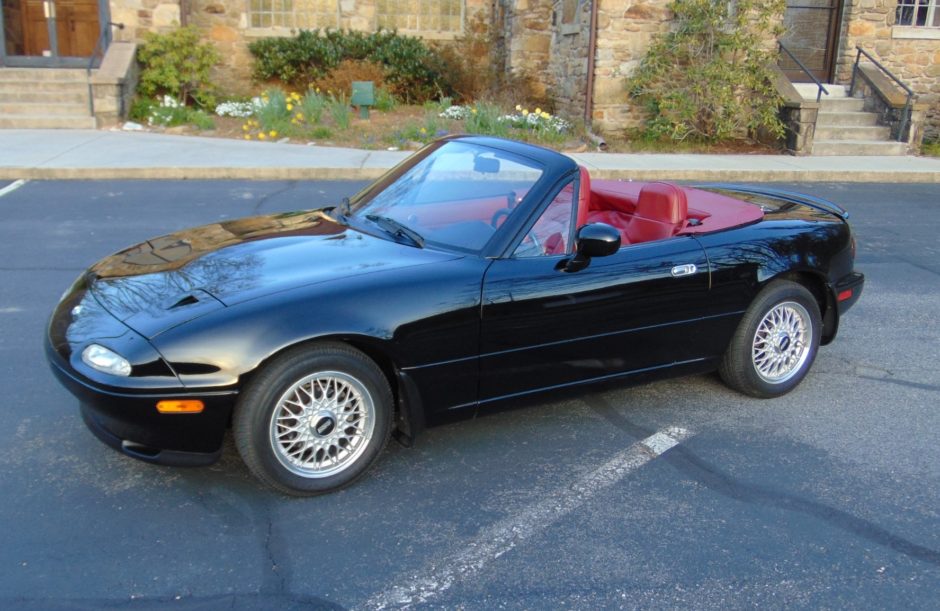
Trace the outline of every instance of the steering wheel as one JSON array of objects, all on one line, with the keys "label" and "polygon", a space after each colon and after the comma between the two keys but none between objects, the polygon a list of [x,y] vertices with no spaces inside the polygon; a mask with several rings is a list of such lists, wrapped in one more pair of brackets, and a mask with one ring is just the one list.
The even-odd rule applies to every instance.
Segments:
[{"label": "steering wheel", "polygon": [[501,208],[496,211],[493,215],[491,219],[491,225],[495,228],[499,228],[500,225],[504,217],[508,217],[512,210],[509,208]]}]

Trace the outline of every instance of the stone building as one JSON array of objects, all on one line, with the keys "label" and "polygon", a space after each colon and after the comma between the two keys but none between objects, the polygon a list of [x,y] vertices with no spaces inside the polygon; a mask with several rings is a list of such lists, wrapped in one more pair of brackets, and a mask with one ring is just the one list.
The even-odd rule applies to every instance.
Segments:
[{"label": "stone building", "polygon": [[[625,94],[624,78],[630,75],[644,55],[653,37],[671,26],[667,0],[2,0],[2,65],[39,67],[86,66],[96,47],[107,47],[111,40],[137,42],[146,31],[163,31],[185,24],[197,25],[222,52],[225,62],[218,76],[228,90],[243,91],[251,88],[249,42],[260,37],[288,35],[300,28],[348,28],[368,31],[382,26],[435,41],[458,38],[474,13],[482,13],[497,33],[506,69],[531,73],[553,99],[558,111],[572,118],[586,118],[600,130],[613,131],[636,125],[642,117]],[[791,64],[782,66],[791,81],[809,81],[808,73],[825,83],[849,83],[858,45],[914,90],[920,102],[926,104],[927,134],[940,137],[940,0],[790,0],[785,19],[788,30],[782,41],[807,66],[808,74]],[[111,29],[109,21],[125,24],[123,30]]]}]

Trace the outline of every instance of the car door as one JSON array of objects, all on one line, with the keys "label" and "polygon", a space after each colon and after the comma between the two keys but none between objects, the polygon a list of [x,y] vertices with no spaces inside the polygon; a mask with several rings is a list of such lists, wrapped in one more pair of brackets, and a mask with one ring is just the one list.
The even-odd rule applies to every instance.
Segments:
[{"label": "car door", "polygon": [[482,287],[481,368],[480,395],[481,405],[499,398],[704,360],[709,351],[706,315],[709,284],[708,265],[704,249],[693,236],[677,236],[669,239],[626,246],[610,256],[593,258],[586,268],[574,272],[564,270],[573,250],[570,242],[562,253],[547,247],[534,256],[524,241],[512,256],[495,260],[487,270]]}]

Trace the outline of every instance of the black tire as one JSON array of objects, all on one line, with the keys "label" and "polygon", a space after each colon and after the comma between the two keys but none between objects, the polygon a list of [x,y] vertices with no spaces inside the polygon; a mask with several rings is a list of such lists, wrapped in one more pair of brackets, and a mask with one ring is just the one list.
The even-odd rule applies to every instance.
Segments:
[{"label": "black tire", "polygon": [[792,281],[777,280],[772,282],[759,293],[743,317],[720,364],[719,371],[721,377],[728,386],[742,393],[759,398],[771,398],[787,394],[800,383],[813,364],[820,342],[822,322],[817,301],[805,287]]},{"label": "black tire", "polygon": [[363,353],[345,344],[331,342],[298,347],[278,356],[255,375],[240,395],[234,412],[233,431],[237,450],[252,474],[265,484],[285,494],[297,496],[310,496],[337,490],[350,484],[364,474],[381,453],[388,442],[393,420],[393,397],[388,381],[377,365]]}]

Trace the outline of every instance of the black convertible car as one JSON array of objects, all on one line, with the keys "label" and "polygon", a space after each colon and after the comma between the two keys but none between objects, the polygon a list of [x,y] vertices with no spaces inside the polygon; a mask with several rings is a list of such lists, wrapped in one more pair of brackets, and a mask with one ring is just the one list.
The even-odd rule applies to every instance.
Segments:
[{"label": "black convertible car", "polygon": [[717,370],[729,386],[754,397],[775,397],[790,391],[806,376],[819,347],[834,340],[841,315],[860,297],[864,276],[853,270],[855,244],[843,209],[817,198],[765,189],[715,185],[690,188],[671,184],[591,180],[586,170],[564,155],[533,146],[483,137],[453,137],[433,142],[350,199],[335,207],[221,222],[154,239],[112,255],[89,268],[65,294],[51,318],[45,343],[52,370],[78,398],[85,423],[102,441],[135,458],[161,464],[198,465],[217,460],[226,428],[232,426],[238,451],[255,476],[285,494],[319,494],[351,483],[375,461],[393,432],[407,443],[425,426],[481,414],[534,393],[607,380],[635,381]]}]

